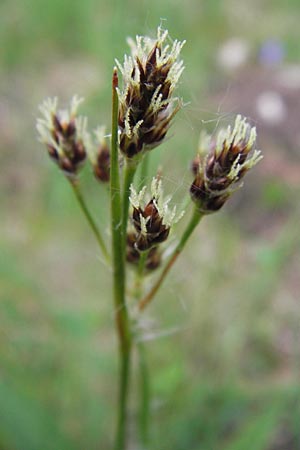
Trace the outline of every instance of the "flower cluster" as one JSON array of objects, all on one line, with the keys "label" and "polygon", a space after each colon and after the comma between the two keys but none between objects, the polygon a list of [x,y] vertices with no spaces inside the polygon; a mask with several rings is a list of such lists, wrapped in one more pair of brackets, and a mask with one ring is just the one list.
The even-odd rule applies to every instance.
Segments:
[{"label": "flower cluster", "polygon": [[172,209],[169,208],[170,197],[165,199],[163,196],[162,183],[158,176],[152,179],[151,188],[151,196],[149,201],[145,202],[146,187],[145,185],[139,193],[136,192],[133,186],[131,186],[131,190],[130,201],[133,207],[132,218],[132,222],[136,231],[136,238],[134,246],[137,250],[142,251],[147,250],[163,242],[168,238],[171,226],[177,222],[182,217],[183,213],[178,216],[176,214],[176,206]]},{"label": "flower cluster", "polygon": [[[234,126],[220,131],[215,138],[202,132],[197,156],[192,163],[193,181],[190,189],[186,188],[186,196],[190,195],[194,203],[191,216],[174,246],[167,246],[166,242],[174,225],[185,213],[177,214],[176,207],[169,207],[171,198],[163,196],[161,174],[152,179],[149,195],[145,186],[138,192],[133,185],[137,173],[140,178],[147,178],[151,167],[145,153],[162,143],[171,125],[172,120],[182,105],[182,101],[173,95],[184,68],[180,53],[185,42],[170,41],[167,31],[158,28],[156,39],[138,36],[135,42],[131,41],[131,56],[125,56],[123,65],[117,62],[123,80],[122,90],[118,90],[118,68],[114,68],[112,76],[112,113],[111,140],[105,133],[104,127],[97,128],[94,140],[87,131],[87,119],[76,114],[82,99],[74,97],[68,110],[57,110],[58,99],[47,99],[40,108],[42,115],[37,124],[40,140],[46,145],[49,155],[65,174],[81,209],[105,259],[112,269],[113,291],[113,307],[119,342],[121,367],[120,386],[121,398],[115,448],[125,449],[128,432],[126,418],[132,346],[138,345],[143,389],[148,384],[145,358],[139,326],[139,315],[154,297],[204,215],[219,210],[234,191],[240,187],[244,175],[263,158],[256,148],[256,129],[248,124],[245,118],[237,116]],[[96,180],[109,182],[108,192],[110,203],[110,243],[95,220],[82,194],[80,180],[76,176],[88,153]],[[142,389],[142,402],[141,445],[149,440],[147,435],[148,399]],[[161,266],[162,270],[154,282],[149,283],[150,289],[144,287],[144,275]],[[135,271],[133,289],[129,288],[126,262],[133,264]],[[128,295],[134,299],[136,308],[129,308]],[[166,248],[166,259],[162,257],[162,248]]]},{"label": "flower cluster", "polygon": [[71,100],[70,110],[57,110],[58,101],[57,98],[51,99],[49,98],[39,107],[43,117],[38,119],[37,124],[37,129],[40,137],[40,141],[46,144],[49,155],[68,176],[74,176],[82,165],[86,157],[86,142],[88,139],[88,134],[86,129],[87,125],[87,119],[81,116],[77,117],[77,112],[79,104],[84,100],[75,96]]},{"label": "flower cluster", "polygon": [[169,32],[158,28],[156,41],[146,37],[137,36],[135,43],[131,41],[132,56],[125,56],[123,67],[117,60],[118,65],[123,77],[123,91],[119,93],[120,106],[118,119],[120,130],[120,150],[130,159],[144,150],[152,149],[162,142],[170,126],[172,119],[182,105],[179,99],[173,97],[173,92],[184,69],[182,60],[179,60],[180,52],[185,42],[174,41],[171,47],[165,43]]},{"label": "flower cluster", "polygon": [[262,159],[261,151],[255,149],[256,139],[256,131],[255,127],[251,127],[243,116],[237,115],[233,129],[230,125],[226,130],[221,130],[215,139],[205,134],[201,136],[199,151],[197,157],[194,161],[192,167],[195,177],[190,189],[191,197],[201,212],[207,214],[219,210],[234,191],[243,185],[239,182],[249,169],[250,169]]}]

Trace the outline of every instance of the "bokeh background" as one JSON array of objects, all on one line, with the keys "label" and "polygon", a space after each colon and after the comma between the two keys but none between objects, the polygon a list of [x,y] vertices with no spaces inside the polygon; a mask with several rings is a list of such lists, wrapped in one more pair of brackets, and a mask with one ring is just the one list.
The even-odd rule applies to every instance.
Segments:
[{"label": "bokeh background", "polygon": [[[62,105],[75,93],[86,98],[82,111],[88,115],[91,128],[110,121],[110,78],[115,56],[121,60],[128,49],[125,38],[139,34],[154,34],[159,23],[169,30],[171,37],[188,40],[183,52],[186,68],[178,91],[187,103],[176,119],[171,138],[151,153],[151,166],[154,173],[160,165],[169,191],[176,193],[177,202],[183,202],[192,178],[189,168],[202,129],[214,130],[227,125],[238,112],[244,113],[257,128],[265,158],[245,180],[245,185],[220,212],[205,219],[193,237],[185,252],[143,319],[151,377],[152,450],[295,450],[300,448],[300,260],[299,205],[300,183],[300,8],[298,0],[209,1],[191,0],[123,0],[0,0],[0,132],[1,138],[0,219],[0,450],[90,450],[111,448],[114,426],[117,364],[110,277],[68,184],[37,141],[35,122],[40,102],[47,96],[59,95]],[[107,187],[96,184],[87,165],[81,176],[84,194],[108,239]],[[132,395],[131,418],[134,424],[137,399]],[[133,427],[131,449],[136,449]]]}]

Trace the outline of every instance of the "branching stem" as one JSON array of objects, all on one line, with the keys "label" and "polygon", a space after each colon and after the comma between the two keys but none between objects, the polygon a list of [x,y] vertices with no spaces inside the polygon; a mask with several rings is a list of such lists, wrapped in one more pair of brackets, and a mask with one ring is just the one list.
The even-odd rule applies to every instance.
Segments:
[{"label": "branching stem", "polygon": [[75,180],[70,180],[70,183],[72,187],[74,193],[79,205],[80,205],[81,209],[87,220],[89,225],[91,228],[94,234],[107,263],[110,263],[110,257],[106,247],[100,231],[97,226],[92,216],[87,207],[79,186],[78,182]]},{"label": "branching stem", "polygon": [[187,242],[192,233],[195,229],[203,216],[203,214],[195,207],[193,215],[184,232],[179,242],[173,252],[168,262],[157,281],[147,295],[141,299],[139,303],[139,310],[142,311],[151,301],[155,295],[165,279],[168,273],[181,253]]}]

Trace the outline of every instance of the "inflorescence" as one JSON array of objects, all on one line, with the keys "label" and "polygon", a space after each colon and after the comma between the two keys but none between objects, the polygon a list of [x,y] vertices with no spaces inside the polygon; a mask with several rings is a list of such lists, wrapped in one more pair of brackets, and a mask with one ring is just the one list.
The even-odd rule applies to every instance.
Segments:
[{"label": "inflorescence", "polygon": [[130,159],[145,150],[151,149],[157,146],[163,141],[170,126],[172,119],[181,107],[181,101],[172,94],[184,69],[183,61],[179,59],[180,52],[185,42],[174,41],[171,46],[166,43],[169,31],[163,31],[159,26],[156,41],[147,37],[137,36],[136,42],[130,41],[132,52],[131,56],[125,56],[123,65],[116,61],[123,77],[123,90],[119,92],[120,108],[119,107],[120,151]]},{"label": "inflorescence", "polygon": [[77,116],[78,107],[84,99],[74,96],[71,101],[70,108],[65,110],[57,110],[58,98],[53,99],[49,98],[39,107],[43,117],[38,119],[37,124],[37,128],[41,142],[45,144],[48,150],[49,155],[68,176],[74,176],[83,164],[86,158],[86,143],[88,138],[87,127],[87,119],[82,116]]},{"label": "inflorescence", "polygon": [[[240,114],[236,117],[234,125],[222,130],[214,137],[202,131],[197,154],[191,165],[193,174],[190,187],[186,189],[187,198],[193,206],[193,211],[178,241],[167,247],[168,238],[175,225],[184,214],[177,212],[176,206],[170,207],[171,197],[163,195],[162,174],[152,179],[150,189],[146,185],[138,191],[135,175],[139,174],[139,186],[148,178],[149,164],[149,151],[157,147],[164,141],[173,119],[184,103],[174,93],[184,68],[180,55],[185,42],[171,41],[167,32],[158,27],[156,40],[137,35],[136,41],[130,41],[131,55],[125,55],[123,64],[117,63],[122,76],[122,89],[118,89],[118,69],[114,68],[112,80],[112,121],[111,134],[106,134],[105,127],[101,126],[91,135],[87,130],[87,118],[77,115],[82,99],[74,95],[68,110],[58,110],[58,98],[46,100],[40,107],[42,117],[37,120],[37,128],[40,141],[45,144],[49,155],[68,179],[80,206],[107,262],[112,268],[114,310],[120,350],[120,375],[119,414],[117,419],[116,450],[126,449],[128,392],[132,344],[138,343],[142,381],[141,433],[143,441],[147,442],[147,422],[149,414],[148,384],[142,340],[137,337],[135,310],[140,314],[155,295],[192,234],[204,216],[220,209],[231,195],[239,188],[246,173],[262,159],[261,152],[256,149],[256,130]],[[111,254],[107,251],[108,246],[82,195],[78,174],[88,157],[91,163],[94,176],[100,182],[110,182],[109,187],[111,222]],[[144,275],[162,266],[160,273],[146,293],[143,285]],[[128,290],[126,261],[134,267],[133,288]],[[128,293],[135,302],[136,309],[127,303]]]},{"label": "inflorescence", "polygon": [[[182,106],[182,101],[173,95],[184,68],[180,55],[185,42],[175,41],[169,44],[168,32],[158,27],[156,40],[141,36],[137,36],[135,41],[129,40],[131,56],[125,55],[123,65],[117,62],[123,81],[123,87],[118,92],[119,101],[118,120],[120,159],[125,158],[129,161],[162,143],[175,115]],[[256,128],[250,126],[246,119],[238,115],[233,126],[219,132],[214,138],[202,131],[197,155],[192,164],[194,179],[190,188],[190,196],[200,214],[208,214],[219,210],[236,189],[241,188],[243,176],[262,159],[261,151],[256,149]],[[84,99],[74,96],[68,110],[58,110],[58,100],[49,98],[39,107],[43,117],[37,120],[37,128],[41,142],[45,144],[51,158],[72,181],[84,163],[88,154],[96,180],[107,183],[110,178],[110,135],[105,134],[105,126],[98,127],[93,140],[87,130],[87,118],[78,115],[78,108]],[[163,197],[161,177],[154,177],[151,184],[150,195],[146,201],[146,186],[138,193],[131,184],[129,199],[132,207],[129,223],[131,227],[127,233],[127,260],[132,263],[138,263],[140,253],[147,250],[149,269],[158,267],[161,261],[161,253],[158,249],[158,245],[166,241],[172,227],[182,215],[176,215],[176,207],[169,209],[170,198]]]},{"label": "inflorescence", "polygon": [[152,179],[151,188],[151,193],[149,201],[145,201],[145,196],[147,187],[145,185],[139,193],[136,192],[133,186],[131,186],[131,190],[130,201],[133,207],[132,218],[132,222],[136,231],[136,240],[134,245],[137,250],[142,251],[147,250],[165,241],[169,235],[172,224],[173,226],[182,217],[183,213],[176,215],[176,205],[171,210],[169,207],[170,197],[166,198],[163,197],[162,182],[158,177]]},{"label": "inflorescence", "polygon": [[241,180],[248,171],[262,159],[261,151],[255,149],[256,141],[256,128],[249,125],[245,118],[238,115],[235,121],[234,127],[228,126],[227,130],[221,130],[215,139],[205,134],[201,136],[198,154],[193,164],[193,170],[195,177],[190,189],[191,197],[201,212],[205,214],[219,210],[231,195],[235,191],[242,186]]}]

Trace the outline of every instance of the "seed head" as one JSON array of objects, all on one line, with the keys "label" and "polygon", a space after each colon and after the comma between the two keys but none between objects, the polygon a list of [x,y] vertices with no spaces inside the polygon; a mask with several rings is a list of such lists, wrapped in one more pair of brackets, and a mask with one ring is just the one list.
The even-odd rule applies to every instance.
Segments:
[{"label": "seed head", "polygon": [[89,140],[89,144],[87,148],[88,156],[90,160],[93,167],[93,171],[96,179],[102,182],[108,182],[110,178],[110,150],[108,142],[108,138],[105,134],[105,127],[103,126],[97,128],[94,133],[96,143]]},{"label": "seed head", "polygon": [[135,243],[135,248],[141,251],[146,250],[166,240],[169,234],[171,226],[177,222],[182,217],[183,213],[178,216],[176,213],[176,205],[171,210],[169,207],[170,197],[164,199],[163,195],[161,179],[157,177],[152,179],[151,188],[151,196],[149,202],[145,201],[146,185],[138,194],[131,184],[131,190],[130,201],[133,207],[132,220],[134,226],[137,233],[137,239]]},{"label": "seed head", "polygon": [[42,114],[42,118],[37,118],[37,127],[40,141],[46,145],[49,155],[68,176],[74,177],[86,158],[86,144],[88,139],[87,124],[87,119],[82,116],[77,116],[77,112],[79,105],[84,99],[74,96],[71,101],[69,110],[57,110],[58,101],[57,98],[47,98],[39,108]]},{"label": "seed head", "polygon": [[234,127],[228,126],[227,130],[221,130],[215,139],[206,135],[201,136],[198,157],[198,167],[195,168],[195,178],[191,186],[190,191],[192,199],[203,213],[207,214],[219,210],[234,191],[241,187],[243,183],[238,183],[247,172],[262,159],[261,151],[255,149],[256,141],[256,128],[250,126],[246,119],[238,115],[235,121]]},{"label": "seed head", "polygon": [[122,74],[123,80],[123,91],[119,93],[120,106],[119,110],[120,146],[121,151],[129,158],[133,157],[144,150],[152,149],[162,142],[170,126],[172,119],[181,106],[181,101],[173,96],[173,92],[184,69],[183,61],[179,59],[180,52],[185,42],[174,41],[171,46],[165,43],[168,36],[168,31],[164,31],[159,27],[157,33],[157,38],[153,40],[147,37],[137,36],[135,41],[129,40],[132,53],[130,57],[125,54],[123,66],[117,61],[118,66]]}]

